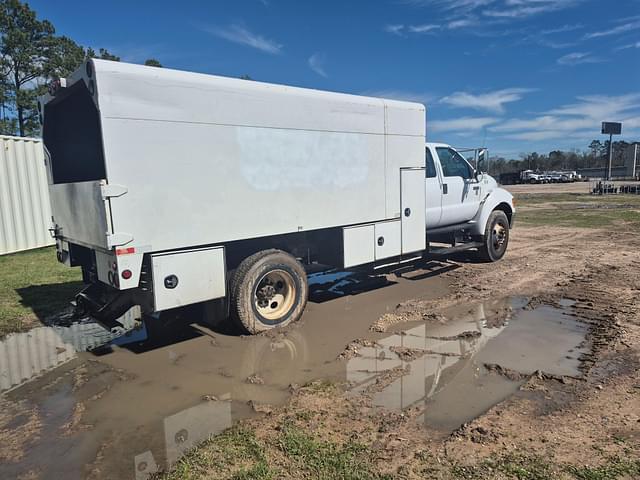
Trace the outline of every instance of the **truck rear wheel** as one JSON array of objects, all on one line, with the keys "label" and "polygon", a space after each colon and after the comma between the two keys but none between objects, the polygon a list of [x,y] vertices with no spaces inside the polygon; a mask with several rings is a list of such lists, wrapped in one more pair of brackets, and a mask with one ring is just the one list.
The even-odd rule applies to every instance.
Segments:
[{"label": "truck rear wheel", "polygon": [[479,248],[479,255],[482,260],[489,262],[494,262],[500,260],[504,255],[508,246],[509,236],[509,222],[505,212],[498,210],[494,210],[490,215],[487,221],[483,241],[484,245]]},{"label": "truck rear wheel", "polygon": [[233,277],[230,292],[230,315],[242,329],[251,334],[255,334],[260,332],[278,327],[282,327],[297,320],[301,317],[307,302],[308,289],[306,273],[303,267],[292,255],[276,249],[272,249],[259,252],[247,258],[239,265]]}]

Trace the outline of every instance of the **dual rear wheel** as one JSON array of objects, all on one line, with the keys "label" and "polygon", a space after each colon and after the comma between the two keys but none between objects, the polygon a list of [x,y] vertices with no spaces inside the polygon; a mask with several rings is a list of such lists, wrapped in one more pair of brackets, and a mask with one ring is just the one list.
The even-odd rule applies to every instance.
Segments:
[{"label": "dual rear wheel", "polygon": [[281,250],[271,249],[256,253],[243,260],[234,273],[230,287],[230,315],[242,329],[251,334],[255,334],[277,327],[283,327],[298,320],[302,315],[307,302],[308,290],[306,273],[302,265],[291,255]]}]

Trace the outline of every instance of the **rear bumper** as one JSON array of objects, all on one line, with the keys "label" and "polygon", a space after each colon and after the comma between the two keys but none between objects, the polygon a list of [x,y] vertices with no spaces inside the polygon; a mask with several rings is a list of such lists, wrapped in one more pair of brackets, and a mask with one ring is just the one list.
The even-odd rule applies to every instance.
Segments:
[{"label": "rear bumper", "polygon": [[110,330],[114,328],[127,328],[120,320],[132,307],[136,305],[136,300],[132,290],[120,291],[99,283],[92,283],[75,296],[76,308],[76,316],[83,317],[87,316],[94,319],[106,328]]}]

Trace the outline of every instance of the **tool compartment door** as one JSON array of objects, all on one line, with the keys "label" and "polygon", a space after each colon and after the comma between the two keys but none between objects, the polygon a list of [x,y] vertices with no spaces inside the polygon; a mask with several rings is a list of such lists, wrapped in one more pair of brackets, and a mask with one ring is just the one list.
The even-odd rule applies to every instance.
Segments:
[{"label": "tool compartment door", "polygon": [[426,220],[425,183],[425,168],[403,168],[400,175],[401,183],[401,238],[402,254],[412,253],[426,249]]}]

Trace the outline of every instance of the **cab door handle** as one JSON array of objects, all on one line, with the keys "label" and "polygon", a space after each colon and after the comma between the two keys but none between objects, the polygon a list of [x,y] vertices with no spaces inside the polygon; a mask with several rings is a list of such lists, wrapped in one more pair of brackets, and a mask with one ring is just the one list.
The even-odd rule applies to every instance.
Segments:
[{"label": "cab door handle", "polygon": [[447,194],[448,192],[448,185],[446,184],[442,184],[442,188],[443,194]]}]

